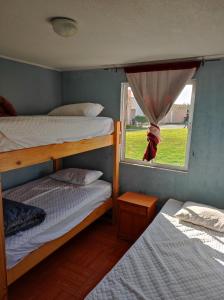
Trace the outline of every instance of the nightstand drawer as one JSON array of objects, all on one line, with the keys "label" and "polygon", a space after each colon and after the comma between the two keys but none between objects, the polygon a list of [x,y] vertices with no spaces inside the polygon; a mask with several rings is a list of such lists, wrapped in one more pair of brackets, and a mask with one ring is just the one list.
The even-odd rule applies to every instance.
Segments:
[{"label": "nightstand drawer", "polygon": [[121,238],[132,241],[136,240],[146,228],[149,224],[149,221],[146,216],[141,215],[137,214],[132,214],[129,212],[124,210],[120,210],[119,213],[118,233],[118,236]]},{"label": "nightstand drawer", "polygon": [[145,207],[132,204],[127,204],[121,201],[119,201],[119,210],[123,210],[128,212],[130,213],[146,216],[147,214],[147,208]]}]

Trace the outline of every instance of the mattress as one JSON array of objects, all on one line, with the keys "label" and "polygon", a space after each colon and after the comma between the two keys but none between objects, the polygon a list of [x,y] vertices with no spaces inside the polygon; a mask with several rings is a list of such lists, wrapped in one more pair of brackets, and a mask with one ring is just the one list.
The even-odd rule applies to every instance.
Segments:
[{"label": "mattress", "polygon": [[107,135],[112,133],[114,129],[114,124],[112,118],[102,117],[79,117],[45,116],[19,116],[15,117],[4,117],[0,118],[0,152],[4,152],[19,149],[32,147],[51,144],[57,144],[66,142],[77,141],[94,137]]},{"label": "mattress", "polygon": [[8,199],[36,206],[44,209],[47,215],[43,223],[28,230],[20,232],[5,239],[6,246],[7,268],[10,269],[31,252],[47,242],[55,239],[61,236],[78,224],[96,208],[102,204],[107,199],[111,196],[111,184],[102,180],[98,180],[91,184],[84,186],[65,183],[52,179],[48,176],[9,190],[2,195]]},{"label": "mattress", "polygon": [[220,233],[191,224],[184,222],[180,222],[173,216],[181,207],[183,203],[176,200],[170,199],[165,205],[152,223],[112,270],[104,278],[86,298],[87,300],[120,299],[138,300],[148,299],[158,300],[165,299],[176,299],[180,300],[199,299],[223,299],[224,291],[224,234]]}]

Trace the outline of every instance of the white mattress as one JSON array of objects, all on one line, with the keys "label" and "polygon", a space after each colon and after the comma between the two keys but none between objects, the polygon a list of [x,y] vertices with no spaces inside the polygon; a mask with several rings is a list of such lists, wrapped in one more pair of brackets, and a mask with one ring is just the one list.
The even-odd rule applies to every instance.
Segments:
[{"label": "white mattress", "polygon": [[43,244],[49,241],[56,239],[70,230],[76,225],[78,224],[96,208],[111,196],[111,184],[102,180],[98,180],[91,184],[84,186],[80,186],[72,184],[68,184],[52,179],[49,177],[44,177],[8,191],[4,192],[4,196],[8,199],[17,201],[43,208],[47,214],[45,221],[39,225],[10,237],[6,238],[7,269],[9,269],[16,265],[17,263],[32,251],[38,248]]},{"label": "white mattress", "polygon": [[17,117],[4,117],[0,118],[0,152],[4,152],[19,149],[51,144],[55,144],[74,141],[91,138],[98,136],[102,136],[113,133],[114,125],[112,118],[100,117],[78,117],[32,116],[19,116]]},{"label": "white mattress", "polygon": [[174,216],[175,212],[180,209],[183,203],[176,200],[170,199],[165,205],[153,222],[138,240],[130,249],[112,270],[96,287],[86,298],[89,300],[95,299],[100,300],[124,299],[133,300],[153,299],[154,300],[165,299],[190,300],[207,299],[211,300],[215,299],[219,300],[224,298],[224,234],[220,233],[187,223],[178,223],[178,221]]}]

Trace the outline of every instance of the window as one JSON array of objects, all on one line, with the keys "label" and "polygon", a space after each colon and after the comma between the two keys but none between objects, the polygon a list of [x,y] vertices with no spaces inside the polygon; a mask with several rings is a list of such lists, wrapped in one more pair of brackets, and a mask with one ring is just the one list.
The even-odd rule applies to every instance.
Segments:
[{"label": "window", "polygon": [[158,147],[156,158],[150,162],[143,162],[142,158],[147,145],[147,138],[146,133],[148,126],[148,120],[143,113],[136,101],[128,83],[122,83],[121,100],[121,117],[123,129],[121,160],[127,162],[176,169],[182,169],[186,170],[188,167],[188,162],[190,143],[191,131],[193,115],[195,87],[195,80],[191,80],[183,89],[165,118],[159,124],[161,131],[161,141]]}]

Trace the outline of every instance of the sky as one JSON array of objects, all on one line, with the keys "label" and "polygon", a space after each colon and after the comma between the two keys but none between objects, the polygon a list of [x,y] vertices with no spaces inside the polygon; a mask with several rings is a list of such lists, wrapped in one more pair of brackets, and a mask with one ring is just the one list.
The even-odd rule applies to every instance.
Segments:
[{"label": "sky", "polygon": [[192,86],[193,85],[190,84],[186,85],[180,94],[175,102],[175,104],[190,104],[191,102],[191,100]]}]

